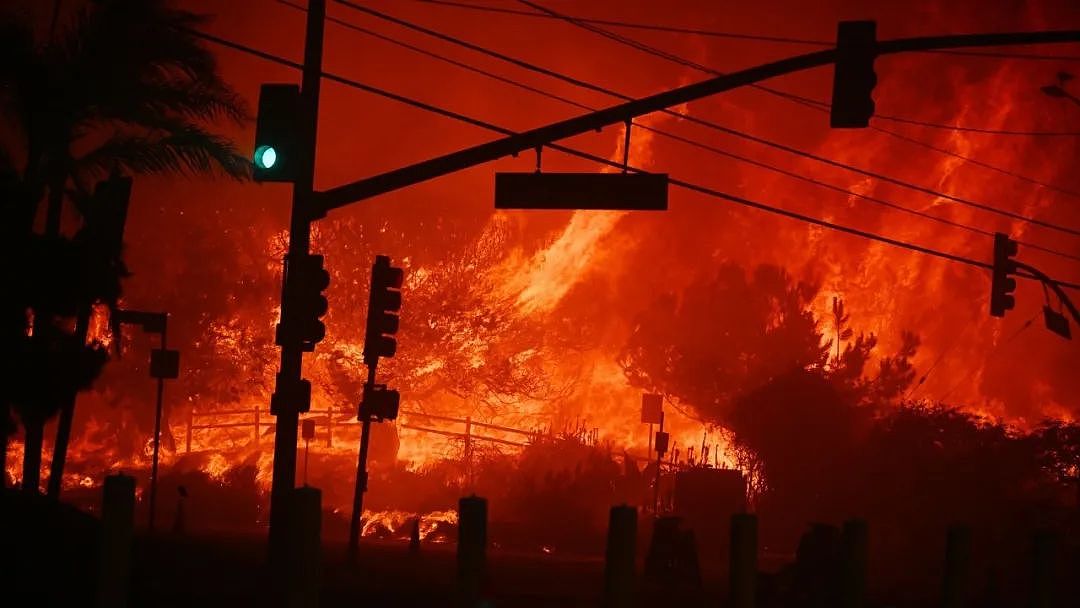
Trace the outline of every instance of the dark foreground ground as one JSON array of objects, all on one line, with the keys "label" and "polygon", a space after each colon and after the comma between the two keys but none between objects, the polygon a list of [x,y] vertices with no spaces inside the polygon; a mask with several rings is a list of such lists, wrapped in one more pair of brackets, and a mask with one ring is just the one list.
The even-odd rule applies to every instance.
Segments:
[{"label": "dark foreground ground", "polygon": [[[5,557],[0,569],[0,606],[95,606],[99,521],[76,509],[8,491],[0,499],[0,547]],[[272,591],[275,587],[265,565],[266,541],[265,536],[185,535],[161,534],[153,537],[138,535],[134,542],[129,607],[271,607],[277,605]],[[440,606],[456,605],[456,547],[451,543],[423,544],[418,554],[411,554],[405,541],[373,541],[363,543],[356,563],[349,562],[343,542],[328,539],[323,545],[318,606],[326,608]],[[595,557],[494,550],[490,551],[485,605],[503,607],[600,607],[604,568],[599,546]],[[679,597],[678,590],[659,590],[646,581],[639,581],[636,606],[725,606],[725,566],[704,563],[702,586]],[[934,572],[925,578],[902,576],[912,582],[884,587],[871,580],[866,608],[940,606],[940,577]],[[1080,575],[1075,560],[1063,558],[1056,569],[1059,583],[1054,598],[1041,606],[1071,607],[1080,605]],[[987,597],[974,588],[985,584],[973,580],[971,608],[999,608],[1032,605],[1021,588]],[[767,591],[786,561],[784,556],[761,555],[759,561],[762,572],[760,608],[808,605],[769,601]],[[1026,572],[1015,572],[999,578],[1027,579]]]}]

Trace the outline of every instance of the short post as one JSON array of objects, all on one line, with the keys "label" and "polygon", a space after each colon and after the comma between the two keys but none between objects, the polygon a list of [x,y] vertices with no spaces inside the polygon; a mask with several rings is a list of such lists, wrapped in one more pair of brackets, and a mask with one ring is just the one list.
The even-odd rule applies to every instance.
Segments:
[{"label": "short post", "polygon": [[613,506],[610,510],[605,562],[604,607],[609,608],[620,608],[632,606],[635,595],[635,578],[637,515],[636,507],[625,505]]},{"label": "short post", "polygon": [[860,608],[864,605],[867,579],[868,545],[868,528],[866,520],[852,519],[845,522],[843,526],[841,549],[841,567],[840,592],[841,608]]},{"label": "short post", "polygon": [[334,411],[333,406],[329,406],[327,412],[327,433],[325,446],[330,449],[333,445],[333,432],[334,418],[333,420]]},{"label": "short post", "polygon": [[747,513],[738,513],[731,516],[729,575],[729,605],[733,608],[754,608],[756,604],[757,570],[757,519],[755,515]]},{"label": "short post", "polygon": [[964,608],[967,604],[967,593],[969,584],[972,536],[971,529],[961,525],[954,525],[949,527],[947,534],[942,608]]},{"label": "short post", "polygon": [[190,454],[191,450],[192,440],[193,423],[194,413],[194,408],[190,407],[188,412],[186,434],[186,453]]},{"label": "short post", "polygon": [[134,529],[135,495],[135,481],[133,477],[120,474],[106,477],[103,489],[103,495],[97,599],[97,607],[102,608],[124,608],[128,605]]},{"label": "short post", "polygon": [[486,575],[487,519],[487,500],[473,495],[459,500],[459,516],[457,556],[459,593],[465,605],[470,606],[476,603],[480,598]]},{"label": "short post", "polygon": [[306,486],[292,489],[289,499],[289,515],[291,519],[289,527],[290,542],[288,576],[287,606],[291,608],[307,608],[318,605],[318,593],[320,581],[321,543],[321,490]]},{"label": "short post", "polygon": [[254,435],[253,437],[255,446],[258,447],[260,442],[260,426],[261,428],[260,419],[260,408],[255,406],[254,411]]},{"label": "short post", "polygon": [[1029,607],[1034,608],[1049,608],[1053,605],[1055,568],[1056,536],[1052,530],[1039,530],[1033,536],[1032,575]]}]

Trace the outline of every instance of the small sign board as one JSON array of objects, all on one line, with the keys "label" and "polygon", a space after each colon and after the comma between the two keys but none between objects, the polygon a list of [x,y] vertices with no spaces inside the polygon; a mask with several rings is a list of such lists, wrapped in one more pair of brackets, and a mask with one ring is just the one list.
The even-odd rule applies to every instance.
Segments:
[{"label": "small sign board", "polygon": [[658,394],[642,394],[641,423],[646,424],[660,424],[662,415],[662,396]]},{"label": "small sign board", "polygon": [[556,173],[535,172],[531,173],[497,173],[495,180],[495,209],[525,209],[662,211],[668,209],[668,174],[634,173]]},{"label": "small sign board", "polygon": [[657,453],[662,455],[667,452],[669,445],[669,433],[662,431],[658,431],[656,434],[654,447]]},{"label": "small sign board", "polygon": [[174,379],[178,378],[179,372],[179,351],[168,349],[156,349],[151,351],[150,370],[150,375],[153,378],[166,379]]},{"label": "small sign board", "polygon": [[302,421],[302,437],[305,441],[309,441],[315,438],[315,421],[309,418]]}]

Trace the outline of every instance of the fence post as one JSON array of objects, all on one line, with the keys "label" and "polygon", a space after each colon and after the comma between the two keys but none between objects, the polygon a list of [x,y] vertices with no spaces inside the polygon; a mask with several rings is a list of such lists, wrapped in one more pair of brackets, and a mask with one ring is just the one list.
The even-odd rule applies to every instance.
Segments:
[{"label": "fence post", "polygon": [[841,583],[840,596],[842,608],[860,608],[864,605],[867,580],[868,542],[868,528],[866,520],[852,519],[844,523],[842,534],[841,555]]},{"label": "fence post", "polygon": [[754,608],[756,604],[757,570],[757,519],[755,515],[747,513],[732,514],[729,547],[729,599],[731,608]]},{"label": "fence post", "polygon": [[605,561],[605,573],[604,604],[605,608],[625,608],[633,605],[635,593],[635,579],[637,512],[636,507],[625,505],[613,506],[610,511]]},{"label": "fence post", "polygon": [[459,518],[457,554],[458,578],[459,592],[464,605],[472,606],[480,599],[486,575],[487,517],[487,500],[473,495],[459,499]]},{"label": "fence post", "polygon": [[257,405],[254,409],[254,444],[257,448],[260,443],[260,433],[261,429],[260,420],[260,409]]},{"label": "fence post", "polygon": [[1038,530],[1033,536],[1032,573],[1030,603],[1030,608],[1049,608],[1053,605],[1055,565],[1056,537],[1053,531],[1047,530]]},{"label": "fence post", "polygon": [[942,606],[946,608],[963,608],[967,603],[967,594],[969,583],[972,535],[970,528],[960,525],[953,525],[948,528],[947,536]]},{"label": "fence post", "polygon": [[289,497],[289,528],[290,544],[288,574],[288,597],[287,605],[291,608],[306,608],[318,606],[318,594],[320,579],[321,541],[321,490],[306,486],[293,489]]},{"label": "fence post", "polygon": [[125,608],[128,603],[130,588],[130,574],[132,555],[132,543],[134,535],[135,481],[133,477],[119,474],[106,477],[103,489],[103,496],[98,578],[97,603],[98,608]]},{"label": "fence post", "polygon": [[188,429],[187,442],[185,446],[185,454],[191,454],[191,428],[195,421],[195,407],[192,405],[188,410]]},{"label": "fence post", "polygon": [[327,415],[327,427],[326,448],[332,448],[333,444],[333,426],[334,422],[333,417],[334,410],[332,405],[328,406]]}]

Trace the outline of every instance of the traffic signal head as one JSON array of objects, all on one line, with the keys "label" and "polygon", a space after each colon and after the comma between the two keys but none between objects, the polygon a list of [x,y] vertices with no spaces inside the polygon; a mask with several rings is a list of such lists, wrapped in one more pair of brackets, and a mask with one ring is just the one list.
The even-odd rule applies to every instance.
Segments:
[{"label": "traffic signal head", "polygon": [[1016,288],[1016,280],[1011,276],[1017,271],[1017,263],[1012,259],[1018,252],[1018,244],[1003,233],[995,233],[991,291],[990,302],[990,315],[998,317],[1004,317],[1006,311],[1014,308],[1015,304],[1014,292]]},{"label": "traffic signal head", "polygon": [[398,391],[388,389],[383,385],[366,384],[364,388],[363,397],[359,410],[359,420],[372,419],[379,422],[386,420],[395,420],[398,416],[400,401],[400,395]]},{"label": "traffic signal head", "polygon": [[397,333],[400,323],[398,313],[402,304],[402,296],[400,289],[403,283],[403,269],[390,266],[390,257],[381,255],[377,257],[372,269],[367,325],[364,350],[364,361],[369,365],[375,364],[379,357],[393,357],[396,352],[396,341],[393,336]]},{"label": "traffic signal head", "polygon": [[324,257],[320,255],[303,254],[289,256],[286,269],[285,290],[285,313],[278,328],[278,345],[299,345],[302,351],[313,352],[316,344],[325,338],[325,326],[321,319],[328,311],[328,301],[323,292],[329,286],[330,276],[324,267]]},{"label": "traffic signal head", "polygon": [[299,156],[304,153],[300,140],[301,111],[301,99],[299,86],[289,84],[267,84],[262,86],[260,91],[253,161],[254,166],[253,175],[255,181],[278,182],[294,182],[301,164]]},{"label": "traffic signal head", "polygon": [[286,412],[306,412],[310,410],[311,392],[311,385],[309,381],[302,379],[292,379],[285,375],[278,373],[275,391],[271,396],[270,406],[271,414],[276,416]]},{"label": "traffic signal head", "polygon": [[120,257],[133,179],[116,174],[97,184],[86,212],[83,231],[92,245],[106,257],[115,259]]},{"label": "traffic signal head", "polygon": [[877,55],[876,42],[876,21],[842,21],[838,25],[837,47],[830,121],[831,128],[866,128],[875,110],[875,106],[872,94],[877,82],[874,64]]}]

